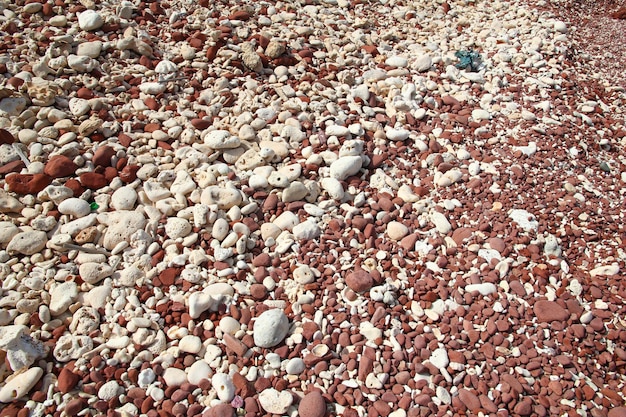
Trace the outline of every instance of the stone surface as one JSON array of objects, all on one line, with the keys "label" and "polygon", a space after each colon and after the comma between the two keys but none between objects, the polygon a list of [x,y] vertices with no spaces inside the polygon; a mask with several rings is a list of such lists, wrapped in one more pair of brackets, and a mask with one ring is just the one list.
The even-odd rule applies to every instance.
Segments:
[{"label": "stone surface", "polygon": [[298,408],[298,412],[300,417],[323,417],[326,413],[326,403],[324,399],[319,391],[311,391],[303,397],[299,404]]},{"label": "stone surface", "polygon": [[534,303],[533,310],[534,314],[539,322],[543,322],[564,321],[568,319],[570,315],[567,310],[554,301],[543,300],[539,300]]},{"label": "stone surface", "polygon": [[262,313],[254,322],[254,342],[256,346],[264,348],[270,348],[280,344],[287,335],[289,331],[289,321],[284,312],[279,309],[272,309]]},{"label": "stone surface", "polygon": [[346,285],[354,291],[358,293],[364,292],[369,290],[373,286],[374,282],[370,274],[366,270],[358,269],[348,274],[345,279],[346,281]]}]

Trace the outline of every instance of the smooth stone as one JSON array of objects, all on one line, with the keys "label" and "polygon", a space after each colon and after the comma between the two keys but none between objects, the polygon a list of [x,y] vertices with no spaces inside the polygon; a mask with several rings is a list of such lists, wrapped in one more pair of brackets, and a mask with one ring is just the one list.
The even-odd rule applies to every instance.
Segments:
[{"label": "smooth stone", "polygon": [[362,158],[359,156],[345,156],[338,159],[331,164],[330,169],[330,175],[331,177],[341,181],[345,180],[348,176],[356,175],[362,167]]},{"label": "smooth stone", "polygon": [[491,114],[487,110],[481,109],[474,109],[471,114],[472,119],[476,120],[474,121],[488,120],[491,118]]},{"label": "smooth stone", "polygon": [[89,9],[79,14],[78,19],[78,24],[81,30],[90,31],[96,30],[102,27],[104,23],[104,20],[101,15],[97,12]]},{"label": "smooth stone", "polygon": [[96,61],[88,56],[79,56],[71,54],[67,58],[67,62],[69,67],[74,70],[78,72],[91,72],[95,68],[97,61]]},{"label": "smooth stone", "polygon": [[91,106],[88,100],[76,97],[72,97],[69,101],[69,109],[72,114],[77,117],[82,116],[86,114],[91,110]]},{"label": "smooth stone", "polygon": [[406,129],[402,129],[388,128],[385,133],[388,140],[395,141],[403,141],[407,139],[408,139],[410,132]]},{"label": "smooth stone", "polygon": [[269,413],[282,415],[286,412],[293,402],[293,395],[287,391],[280,391],[280,392],[273,388],[267,388],[258,394],[258,400],[262,408]]},{"label": "smooth stone", "polygon": [[183,384],[188,382],[187,375],[184,370],[176,368],[170,367],[164,370],[163,377],[165,384],[169,387],[177,387]]},{"label": "smooth stone", "polygon": [[332,124],[326,127],[325,131],[325,135],[328,136],[334,136],[341,137],[346,136],[350,134],[349,128],[345,126],[337,125]]},{"label": "smooth stone", "polygon": [[355,292],[360,293],[367,291],[374,285],[374,281],[370,273],[362,269],[356,269],[346,275],[345,281],[347,286]]},{"label": "smooth stone", "polygon": [[393,240],[398,241],[405,237],[409,232],[409,228],[400,222],[392,221],[387,226],[387,234],[389,238]]},{"label": "smooth stone", "polygon": [[154,70],[156,73],[163,74],[167,74],[174,73],[178,71],[178,68],[176,64],[166,59],[163,59],[156,65]]},{"label": "smooth stone", "polygon": [[199,352],[202,348],[202,340],[198,336],[190,335],[186,335],[180,340],[178,345],[180,350],[187,353],[195,354]]},{"label": "smooth stone", "polygon": [[223,218],[219,218],[214,222],[211,233],[212,237],[220,242],[224,240],[229,233],[230,227],[227,220]]},{"label": "smooth stone", "polygon": [[323,397],[320,391],[316,390],[310,392],[303,397],[298,407],[298,411],[299,417],[324,417],[327,411],[326,402]]},{"label": "smooth stone", "polygon": [[71,197],[63,201],[58,205],[58,209],[60,213],[70,215],[76,218],[81,218],[87,215],[91,212],[91,207],[89,203],[83,199]]},{"label": "smooth stone", "polygon": [[188,368],[187,373],[188,382],[193,385],[199,386],[202,380],[206,380],[210,379],[210,375],[212,374],[212,370],[208,363],[204,360],[198,360]]},{"label": "smooth stone", "polygon": [[106,264],[99,263],[93,262],[87,262],[80,265],[79,269],[79,273],[82,279],[86,282],[90,284],[95,284],[103,279],[112,275],[114,271],[110,265]]},{"label": "smooth stone", "polygon": [[308,195],[308,190],[304,184],[298,181],[294,181],[296,182],[291,183],[288,187],[283,190],[282,197],[282,201],[286,203],[297,201],[304,199]]},{"label": "smooth stone", "polygon": [[172,239],[176,239],[186,237],[192,230],[192,225],[186,219],[175,217],[171,217],[167,219],[165,227],[165,231],[167,235]]},{"label": "smooth stone", "polygon": [[134,188],[127,186],[123,186],[114,191],[111,197],[110,206],[116,210],[132,210],[134,207],[138,197],[138,195]]},{"label": "smooth stone", "polygon": [[211,383],[216,392],[218,397],[222,402],[230,402],[234,397],[236,389],[230,376],[224,373],[219,372],[212,376]]},{"label": "smooth stone", "polygon": [[97,221],[98,213],[92,213],[85,216],[71,221],[62,225],[61,224],[60,232],[63,234],[67,234],[73,236],[90,227],[95,225]]},{"label": "smooth stone", "polygon": [[76,299],[78,295],[78,288],[76,283],[72,281],[67,281],[62,283],[55,285],[50,292],[50,300],[49,309],[52,316],[57,316],[65,312]]},{"label": "smooth stone", "polygon": [[267,179],[268,183],[272,186],[278,188],[285,188],[289,187],[290,183],[289,178],[288,180],[287,176],[280,172],[276,171],[275,171],[271,173]]},{"label": "smooth stone", "polygon": [[496,286],[492,283],[480,283],[478,284],[470,284],[465,286],[465,291],[469,293],[474,291],[478,291],[480,294],[484,296],[497,292],[497,290]]},{"label": "smooth stone", "polygon": [[555,301],[543,300],[539,300],[534,303],[533,307],[533,311],[538,321],[538,322],[542,322],[563,321],[567,320],[570,316],[569,312]]},{"label": "smooth stone", "polygon": [[42,377],[44,372],[42,368],[34,367],[8,378],[4,385],[0,389],[0,402],[7,403],[14,401],[23,397],[31,390]]},{"label": "smooth stone", "polygon": [[123,392],[123,389],[116,380],[112,380],[103,384],[98,391],[97,395],[100,400],[107,401],[111,400],[119,395]]},{"label": "smooth stone", "polygon": [[412,67],[415,71],[420,72],[425,72],[429,70],[432,66],[432,58],[428,55],[424,54],[419,56],[413,60]]},{"label": "smooth stone", "polygon": [[398,68],[403,68],[408,66],[408,62],[407,58],[399,56],[391,56],[384,61],[386,65]]},{"label": "smooth stone", "polygon": [[19,228],[11,222],[7,221],[2,221],[0,224],[0,245],[8,243],[12,238],[20,232]]},{"label": "smooth stone", "polygon": [[25,206],[16,198],[12,196],[5,191],[0,189],[0,213],[17,213],[21,211]]},{"label": "smooth stone", "polygon": [[561,21],[555,21],[554,24],[554,30],[562,34],[567,34],[568,32],[567,24],[565,22]]},{"label": "smooth stone", "polygon": [[273,347],[281,343],[286,336],[289,330],[289,321],[284,312],[280,309],[272,309],[264,312],[255,319],[254,326],[254,332],[253,337],[255,345],[259,347],[266,348]]},{"label": "smooth stone", "polygon": [[286,230],[291,231],[299,222],[297,215],[290,211],[285,211],[279,215],[272,223],[276,226],[282,230]]},{"label": "smooth stone", "polygon": [[21,232],[13,236],[6,249],[10,253],[19,253],[25,255],[32,255],[41,252],[46,245],[47,241],[48,241],[46,233],[42,231],[28,231],[24,232]]},{"label": "smooth stone", "polygon": [[285,370],[289,375],[298,375],[302,373],[306,368],[306,364],[304,362],[301,358],[296,357],[289,360],[286,365]]},{"label": "smooth stone", "polygon": [[92,41],[90,42],[85,42],[81,43],[77,46],[77,50],[76,55],[81,56],[86,56],[95,59],[99,57],[101,53],[103,45],[102,41]]},{"label": "smooth stone", "polygon": [[145,94],[157,95],[163,93],[166,89],[166,85],[165,83],[153,82],[145,82],[139,85],[139,87],[140,91]]},{"label": "smooth stone", "polygon": [[316,275],[311,268],[307,265],[299,265],[292,273],[293,279],[299,284],[304,285],[312,283],[316,279]]},{"label": "smooth stone", "polygon": [[597,267],[589,271],[589,273],[591,277],[602,276],[602,275],[607,276],[617,275],[619,273],[620,269],[619,265],[617,264],[613,264],[609,265],[606,265]]},{"label": "smooth stone", "polygon": [[431,220],[438,232],[442,234],[447,234],[452,228],[452,227],[446,216],[442,213],[435,211],[433,211],[430,215]]}]

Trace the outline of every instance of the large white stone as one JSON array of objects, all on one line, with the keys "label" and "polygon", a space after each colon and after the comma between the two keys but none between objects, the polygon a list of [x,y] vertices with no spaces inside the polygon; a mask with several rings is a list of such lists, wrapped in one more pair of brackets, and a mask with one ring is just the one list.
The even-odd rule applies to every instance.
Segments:
[{"label": "large white stone", "polygon": [[45,246],[48,240],[45,232],[41,231],[28,231],[15,234],[7,246],[7,251],[10,253],[19,253],[25,255],[32,255],[41,251]]},{"label": "large white stone", "polygon": [[220,372],[214,375],[211,380],[212,385],[216,392],[219,399],[223,402],[230,402],[234,397],[236,389],[229,375]]},{"label": "large white stone", "polygon": [[280,392],[273,388],[267,388],[258,395],[258,399],[261,406],[268,413],[281,415],[286,413],[286,412],[293,402],[293,395],[287,391],[280,391]]},{"label": "large white stone", "polygon": [[91,31],[96,30],[103,26],[104,20],[101,15],[97,12],[89,9],[79,14],[78,18],[78,22],[80,29],[87,31]]},{"label": "large white stone", "polygon": [[331,164],[330,169],[330,175],[331,177],[341,181],[349,177],[358,173],[362,166],[362,158],[359,156],[345,156],[338,159]]},{"label": "large white stone", "polygon": [[42,368],[35,367],[29,369],[23,373],[15,374],[8,378],[8,379],[2,388],[0,388],[0,402],[7,403],[14,401],[25,396],[35,385],[43,375],[44,372]]},{"label": "large white stone", "polygon": [[80,218],[86,216],[91,212],[91,208],[89,203],[83,199],[71,197],[63,201],[58,205],[58,209],[60,213],[70,215],[76,218]]},{"label": "large white stone", "polygon": [[289,322],[284,312],[280,309],[272,309],[264,312],[258,317],[256,319],[254,323],[254,342],[257,347],[268,348],[273,347],[281,343],[286,336],[289,330]]}]

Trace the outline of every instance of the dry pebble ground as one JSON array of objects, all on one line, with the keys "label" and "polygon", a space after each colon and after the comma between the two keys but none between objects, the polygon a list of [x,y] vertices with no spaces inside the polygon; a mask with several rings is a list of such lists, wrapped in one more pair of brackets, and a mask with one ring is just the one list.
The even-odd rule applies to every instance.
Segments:
[{"label": "dry pebble ground", "polygon": [[[577,27],[548,9],[510,1],[373,1],[219,2],[176,0],[159,2],[29,1],[0,1],[0,213],[0,363],[0,415],[39,416],[376,416],[482,415],[503,416],[626,416],[626,313],[624,196],[626,173],[623,86],[597,72],[596,63],[574,48]],[[480,54],[474,68],[456,68],[462,51]]]}]

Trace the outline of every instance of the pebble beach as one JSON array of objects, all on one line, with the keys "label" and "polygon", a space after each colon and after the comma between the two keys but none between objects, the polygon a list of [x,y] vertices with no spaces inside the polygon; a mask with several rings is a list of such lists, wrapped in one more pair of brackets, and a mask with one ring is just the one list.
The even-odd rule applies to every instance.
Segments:
[{"label": "pebble beach", "polygon": [[0,0],[0,416],[227,417],[626,416],[626,126],[626,83],[621,64],[626,21],[617,11],[624,2],[605,0],[590,25],[585,1],[575,7],[569,1],[403,0],[188,1]]}]

